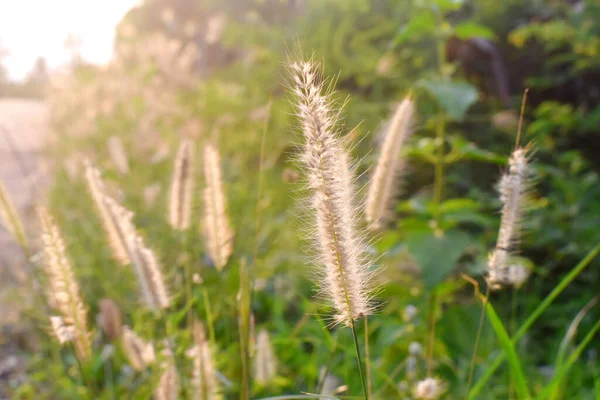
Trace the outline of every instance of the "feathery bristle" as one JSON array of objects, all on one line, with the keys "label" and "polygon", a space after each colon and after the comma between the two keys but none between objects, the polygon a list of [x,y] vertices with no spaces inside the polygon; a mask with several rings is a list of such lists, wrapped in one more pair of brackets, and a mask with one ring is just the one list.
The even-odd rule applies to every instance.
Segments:
[{"label": "feathery bristle", "polygon": [[87,328],[86,311],[79,293],[79,287],[66,254],[64,242],[58,229],[48,211],[40,206],[38,213],[42,234],[42,239],[44,247],[44,269],[48,278],[48,294],[49,302],[53,308],[59,311],[65,323],[73,327],[72,332],[75,349],[78,357],[83,360],[89,359],[92,349],[90,335]]},{"label": "feathery bristle", "polygon": [[297,99],[297,112],[305,139],[303,150],[302,161],[308,177],[308,185],[312,195],[312,208],[315,212],[316,222],[315,242],[323,265],[321,291],[331,299],[336,312],[335,320],[352,326],[354,320],[372,312],[369,302],[368,282],[371,275],[369,271],[370,264],[364,258],[365,245],[357,230],[357,213],[353,201],[355,194],[353,184],[354,180],[348,156],[336,131],[336,125],[339,112],[333,110],[330,95],[322,95],[323,82],[319,81],[319,72],[313,62],[293,62],[290,67],[293,77],[293,85],[292,90]]},{"label": "feathery bristle", "polygon": [[104,229],[106,233],[115,258],[121,265],[126,265],[131,262],[128,253],[126,240],[127,232],[123,232],[119,223],[119,219],[132,217],[123,213],[114,213],[122,210],[112,209],[107,203],[107,198],[111,200],[106,194],[106,190],[99,170],[92,165],[90,161],[86,161],[85,166],[85,175],[89,191],[93,199]]},{"label": "feathery bristle", "polygon": [[179,400],[180,384],[180,379],[175,364],[175,360],[172,351],[166,348],[163,352],[166,356],[166,360],[161,365],[163,372],[161,376],[157,387],[154,393],[154,400]]},{"label": "feathery bristle", "polygon": [[190,224],[191,205],[192,201],[194,183],[193,148],[193,143],[189,140],[183,140],[180,145],[175,159],[174,170],[171,183],[169,206],[169,223],[175,229],[180,230],[184,230],[188,228]]},{"label": "feathery bristle", "polygon": [[192,372],[192,378],[193,398],[199,400],[218,400],[222,399],[214,365],[213,355],[209,343],[206,339],[202,325],[195,320],[193,328],[194,338],[194,346],[187,351],[186,355],[191,358],[193,363]]},{"label": "feathery bristle", "polygon": [[227,204],[222,179],[219,154],[213,146],[207,145],[204,152],[204,174],[205,178],[204,201],[204,228],[207,251],[217,269],[221,271],[227,263],[228,259],[232,252],[233,248],[233,233],[230,226],[226,208]]},{"label": "feathery bristle", "polygon": [[153,364],[156,358],[153,345],[149,342],[147,342],[142,339],[133,331],[127,326],[123,326],[122,331],[122,340],[121,342],[123,351],[127,359],[133,368],[139,371],[145,369],[148,365]]},{"label": "feathery bristle", "polygon": [[399,180],[402,176],[405,169],[405,160],[401,152],[404,145],[412,133],[411,124],[414,107],[412,100],[407,96],[397,108],[393,118],[387,128],[381,151],[372,178],[368,187],[365,209],[365,215],[371,229],[378,229],[385,225],[393,215],[393,201],[399,190]]},{"label": "feathery bristle", "polygon": [[263,329],[259,331],[256,342],[254,372],[254,380],[259,384],[264,385],[271,381],[276,376],[276,361],[271,344],[270,338],[268,332]]},{"label": "feathery bristle", "polygon": [[518,147],[513,153],[510,159],[508,172],[503,175],[499,184],[500,198],[503,204],[500,227],[496,246],[489,258],[488,265],[488,282],[493,289],[499,288],[504,284],[511,284],[508,276],[510,259],[515,256],[516,249],[521,231],[522,218],[525,208],[531,175],[530,168],[528,164],[527,149]]},{"label": "feathery bristle", "polygon": [[23,248],[27,248],[27,240],[23,226],[14,206],[7,192],[2,184],[0,184],[0,225],[4,226]]}]

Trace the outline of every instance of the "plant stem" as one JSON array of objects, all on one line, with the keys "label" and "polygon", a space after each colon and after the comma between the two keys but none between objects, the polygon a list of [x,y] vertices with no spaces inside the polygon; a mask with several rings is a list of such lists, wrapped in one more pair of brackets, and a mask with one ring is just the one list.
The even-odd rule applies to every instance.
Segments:
[{"label": "plant stem", "polygon": [[431,375],[433,368],[433,361],[435,342],[436,318],[435,314],[437,302],[437,293],[435,288],[433,288],[429,298],[429,308],[427,322],[429,334],[427,349],[427,376]]},{"label": "plant stem", "polygon": [[365,400],[369,400],[369,395],[365,375],[363,371],[362,360],[360,352],[360,348],[356,331],[354,320],[352,318],[351,322],[351,326],[356,353],[358,366]]},{"label": "plant stem", "polygon": [[364,327],[365,349],[365,366],[366,372],[367,390],[369,397],[372,397],[372,388],[371,375],[370,360],[369,339],[368,316],[365,315],[364,320]]},{"label": "plant stem", "polygon": [[[471,386],[474,373],[479,344],[485,318],[487,308],[486,306],[489,299],[490,290],[489,285],[486,288],[486,292],[483,299],[482,310],[480,316],[479,324],[476,338],[468,377],[467,384],[466,392],[468,393]],[[477,288],[477,294],[479,291]]]},{"label": "plant stem", "polygon": [[[184,280],[186,301],[187,315],[187,328],[191,330],[193,317],[192,312],[192,307],[191,307],[193,300],[192,289],[192,285],[191,260],[185,260],[184,267]],[[184,252],[186,248],[190,248],[188,246],[184,246],[183,250]],[[189,242],[188,241],[186,236],[185,243]]]},{"label": "plant stem", "polygon": [[216,346],[216,340],[215,336],[214,325],[209,298],[207,291],[204,286],[202,289],[203,301],[204,299],[206,317],[211,345]]}]

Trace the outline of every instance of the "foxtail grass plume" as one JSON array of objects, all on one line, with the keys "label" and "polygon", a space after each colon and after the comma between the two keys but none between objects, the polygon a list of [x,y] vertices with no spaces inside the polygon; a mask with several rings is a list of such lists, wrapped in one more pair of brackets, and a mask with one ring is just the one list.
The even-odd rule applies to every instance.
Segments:
[{"label": "foxtail grass plume", "polygon": [[175,364],[175,360],[172,351],[167,348],[162,352],[166,357],[165,361],[160,365],[163,372],[161,376],[157,387],[154,393],[154,400],[179,400],[180,384],[180,379]]},{"label": "foxtail grass plume", "polygon": [[104,333],[109,340],[116,340],[121,336],[122,328],[122,323],[121,310],[114,300],[108,298],[100,299],[99,306],[100,312],[98,316],[99,324],[101,326]]},{"label": "foxtail grass plume", "polygon": [[23,226],[14,206],[7,192],[2,184],[0,184],[0,224],[16,239],[20,246],[24,249],[28,248],[27,240]]},{"label": "foxtail grass plume", "polygon": [[101,177],[100,171],[92,165],[90,161],[85,161],[85,175],[88,188],[97,210],[100,216],[101,222],[108,238],[109,244],[112,249],[114,258],[122,265],[127,265],[130,261],[127,245],[127,235],[131,232],[123,232],[122,227],[119,223],[119,218],[125,218],[125,215],[115,215],[113,211],[107,203],[107,198],[106,189]]},{"label": "foxtail grass plume", "polygon": [[78,359],[85,360],[90,358],[92,350],[91,338],[87,328],[86,311],[79,293],[79,286],[76,280],[70,263],[67,257],[64,242],[58,228],[45,208],[39,207],[38,214],[42,232],[44,269],[48,279],[47,294],[51,307],[59,312],[66,325],[73,326],[67,330],[72,331],[72,337]]},{"label": "foxtail grass plume", "polygon": [[122,141],[120,137],[116,136],[112,136],[107,140],[107,145],[109,156],[111,160],[116,167],[120,174],[125,175],[129,173],[129,164],[127,155]]},{"label": "foxtail grass plume", "polygon": [[203,222],[207,251],[213,262],[216,268],[220,271],[224,268],[233,250],[233,233],[231,229],[227,212],[227,204],[222,179],[222,175],[219,155],[216,149],[211,145],[207,145],[204,150],[204,168],[205,186],[204,193],[204,220]]},{"label": "foxtail grass plume", "polygon": [[515,254],[521,232],[521,224],[526,205],[528,192],[530,185],[531,171],[528,162],[527,148],[517,148],[509,160],[509,169],[502,177],[499,184],[500,199],[503,205],[500,227],[496,246],[488,261],[488,274],[487,281],[494,290],[505,284],[510,284],[509,274],[511,261]]},{"label": "foxtail grass plume", "polygon": [[104,201],[108,210],[108,214],[113,220],[119,233],[124,236],[124,241],[127,247],[127,253],[138,279],[138,283],[142,298],[145,304],[152,310],[157,312],[170,306],[170,299],[162,272],[157,258],[154,252],[146,246],[142,238],[137,232],[133,222],[133,213],[125,208],[112,198],[105,196]]},{"label": "foxtail grass plume", "polygon": [[315,223],[314,242],[321,266],[321,292],[329,297],[335,310],[334,319],[336,323],[343,323],[349,326],[359,317],[371,314],[369,282],[371,275],[369,271],[370,264],[365,257],[365,244],[357,229],[358,212],[353,203],[355,195],[353,184],[354,179],[350,165],[350,159],[342,144],[336,127],[339,111],[333,109],[330,94],[323,94],[323,83],[320,79],[320,72],[313,62],[299,61],[289,65],[292,76],[292,92],[296,98],[296,110],[304,138],[303,153],[301,158],[308,180],[308,187],[311,193],[311,208],[315,214]]},{"label": "foxtail grass plume", "polygon": [[219,400],[223,398],[220,393],[220,389],[210,344],[206,339],[203,327],[199,322],[195,321],[193,325],[194,346],[185,353],[192,361],[192,380],[193,398],[197,400]]},{"label": "foxtail grass plume", "polygon": [[276,376],[276,359],[271,344],[270,338],[268,333],[265,329],[261,329],[258,334],[256,341],[254,369],[254,380],[259,384],[264,385],[270,382]]},{"label": "foxtail grass plume", "polygon": [[180,230],[184,230],[188,228],[190,224],[191,205],[194,187],[193,142],[189,140],[183,140],[180,144],[175,160],[174,166],[174,170],[171,182],[169,205],[169,222],[173,229]]},{"label": "foxtail grass plume", "polygon": [[410,97],[406,97],[399,105],[385,132],[385,136],[374,172],[368,187],[365,209],[365,215],[371,229],[379,229],[389,221],[393,215],[394,200],[399,190],[399,182],[405,170],[405,159],[401,153],[404,145],[412,133],[411,124],[414,108],[414,104]]},{"label": "foxtail grass plume", "polygon": [[74,327],[72,326],[66,325],[63,318],[59,316],[51,316],[50,319],[51,326],[54,334],[61,345],[72,341],[74,333]]},{"label": "foxtail grass plume", "polygon": [[123,326],[122,330],[121,345],[123,351],[128,361],[134,369],[140,371],[156,361],[154,348],[152,343],[144,341],[133,331],[127,326]]}]

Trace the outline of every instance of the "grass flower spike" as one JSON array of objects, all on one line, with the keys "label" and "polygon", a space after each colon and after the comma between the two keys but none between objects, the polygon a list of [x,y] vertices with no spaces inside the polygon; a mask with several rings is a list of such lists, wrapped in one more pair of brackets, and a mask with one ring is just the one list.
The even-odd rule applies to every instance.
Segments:
[{"label": "grass flower spike", "polygon": [[296,98],[297,111],[304,138],[303,153],[301,159],[308,178],[308,187],[311,193],[311,208],[315,214],[315,224],[314,241],[322,268],[321,291],[330,298],[335,310],[335,321],[350,326],[355,319],[372,313],[372,309],[369,304],[369,265],[364,256],[364,243],[357,230],[357,213],[353,201],[355,195],[352,184],[354,180],[347,153],[343,147],[336,128],[337,118],[339,112],[333,109],[330,95],[322,94],[323,86],[319,72],[312,62],[292,62],[290,69],[293,77],[292,90]]},{"label": "grass flower spike", "polygon": [[508,172],[503,175],[499,184],[500,199],[503,204],[501,222],[496,246],[488,261],[488,275],[487,280],[492,288],[498,288],[505,284],[510,284],[510,266],[511,260],[515,255],[516,249],[521,231],[521,224],[530,184],[531,171],[528,164],[527,149],[518,147],[513,153],[510,159]]},{"label": "grass flower spike", "polygon": [[149,365],[153,363],[156,359],[153,345],[149,342],[146,342],[142,339],[133,331],[129,327],[125,326],[122,329],[122,342],[121,342],[123,351],[127,359],[133,368],[139,371],[144,369]]},{"label": "grass flower spike", "polygon": [[190,140],[183,140],[180,145],[175,160],[175,164],[171,184],[169,203],[169,222],[173,229],[180,230],[184,230],[188,228],[190,224],[191,207],[194,185],[193,144]]},{"label": "grass flower spike", "polygon": [[193,326],[194,346],[187,351],[186,355],[192,359],[192,384],[194,399],[201,400],[218,400],[223,399],[221,395],[212,353],[209,342],[206,339],[203,327],[200,323],[196,321]]},{"label": "grass flower spike", "polygon": [[371,229],[379,229],[388,222],[393,213],[393,201],[399,190],[398,185],[405,168],[405,160],[401,153],[402,149],[412,132],[411,122],[414,109],[414,104],[410,97],[406,97],[397,108],[394,116],[386,130],[385,137],[377,163],[368,190],[365,209],[365,215]]},{"label": "grass flower spike", "polygon": [[85,175],[88,188],[100,217],[104,229],[108,237],[109,242],[116,260],[123,265],[127,265],[130,261],[127,245],[127,232],[123,232],[118,220],[118,216],[115,215],[107,203],[107,198],[105,186],[101,178],[100,171],[96,168],[88,161],[85,162]]},{"label": "grass flower spike", "polygon": [[70,332],[78,358],[82,360],[90,359],[92,348],[90,334],[87,329],[86,310],[79,293],[79,286],[76,280],[70,263],[67,257],[64,242],[60,233],[52,218],[46,209],[39,207],[38,213],[42,234],[42,238],[44,249],[44,269],[48,278],[48,295],[50,306],[60,312],[62,321],[55,320],[51,322],[59,340],[68,338],[61,334],[61,326],[65,329],[62,333]]},{"label": "grass flower spike", "polygon": [[220,158],[216,149],[211,145],[207,145],[204,150],[204,175],[205,179],[204,200],[204,229],[207,246],[207,252],[213,261],[216,268],[220,271],[224,268],[233,249],[233,233],[230,226],[227,211],[227,205],[225,193],[222,180],[222,174],[220,164]]},{"label": "grass flower spike", "polygon": [[20,246],[24,249],[28,248],[27,240],[23,226],[14,206],[3,185],[0,184],[0,225],[4,226],[18,242]]},{"label": "grass flower spike", "polygon": [[175,360],[171,350],[165,349],[162,353],[166,356],[166,360],[161,365],[162,371],[163,371],[153,397],[154,400],[178,400],[180,397],[180,379],[175,364]]},{"label": "grass flower spike", "polygon": [[276,375],[276,361],[271,344],[271,340],[267,331],[263,329],[258,334],[256,341],[256,348],[254,368],[254,378],[256,382],[262,385],[269,383]]}]

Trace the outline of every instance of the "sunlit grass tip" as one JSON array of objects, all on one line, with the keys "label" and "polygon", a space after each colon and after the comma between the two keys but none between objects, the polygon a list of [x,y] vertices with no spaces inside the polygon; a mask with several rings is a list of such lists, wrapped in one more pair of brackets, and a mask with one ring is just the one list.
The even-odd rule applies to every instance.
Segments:
[{"label": "sunlit grass tip", "polygon": [[227,201],[223,181],[219,154],[216,148],[209,144],[204,147],[204,176],[205,180],[204,197],[204,216],[203,225],[208,255],[210,256],[216,268],[220,271],[225,267],[233,249],[233,232],[230,226],[229,218],[227,212]]},{"label": "sunlit grass tip", "polygon": [[414,110],[414,104],[409,95],[397,107],[395,113],[385,130],[385,135],[373,174],[369,183],[365,206],[365,217],[371,229],[378,229],[385,225],[394,215],[394,201],[400,190],[400,180],[405,173],[406,163],[402,150],[406,142],[412,133],[412,122]]},{"label": "sunlit grass tip", "polygon": [[349,163],[350,158],[343,146],[337,129],[339,110],[334,109],[330,93],[323,94],[324,85],[319,68],[311,61],[290,62],[289,69],[292,77],[291,90],[295,98],[296,114],[299,120],[304,140],[301,159],[306,174],[311,203],[309,207],[315,216],[314,245],[318,254],[318,262],[322,267],[318,272],[321,293],[329,298],[335,310],[334,321],[350,326],[359,317],[371,314],[373,310],[370,304],[370,294],[369,281],[371,277],[370,265],[365,256],[365,243],[357,228],[359,213],[355,204],[354,177]]},{"label": "sunlit grass tip", "polygon": [[192,140],[184,139],[180,144],[174,163],[174,168],[171,181],[169,197],[169,222],[173,229],[180,230],[184,230],[189,227],[191,218],[191,206],[194,187],[194,149]]},{"label": "sunlit grass tip", "polygon": [[187,350],[186,354],[192,361],[192,378],[191,382],[194,398],[201,400],[218,400],[222,399],[219,382],[217,378],[217,372],[215,368],[212,350],[209,342],[206,338],[202,325],[196,320],[193,325],[194,346]]},{"label": "sunlit grass tip", "polygon": [[[91,336],[87,326],[87,313],[80,294],[80,289],[67,256],[64,242],[59,230],[51,216],[45,208],[39,206],[37,210],[40,224],[43,247],[43,265],[48,281],[47,294],[50,306],[61,314],[63,326],[66,330],[71,333],[77,356],[82,360],[86,360],[90,358],[92,350]],[[53,325],[55,333],[60,330],[58,320],[54,320]]]}]

